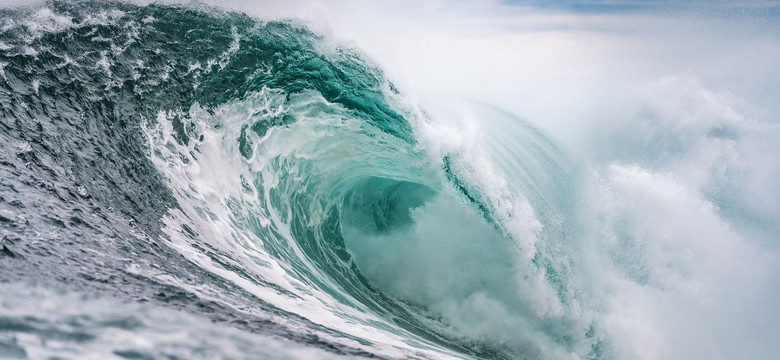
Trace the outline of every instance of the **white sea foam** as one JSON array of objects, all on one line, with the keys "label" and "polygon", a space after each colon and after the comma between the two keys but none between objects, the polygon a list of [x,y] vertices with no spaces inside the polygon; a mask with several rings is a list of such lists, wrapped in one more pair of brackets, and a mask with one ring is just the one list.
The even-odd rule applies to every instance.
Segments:
[{"label": "white sea foam", "polygon": [[[175,140],[170,118],[177,115],[160,111],[155,126],[146,130],[153,161],[159,170],[168,178],[182,210],[173,210],[166,218],[164,231],[175,249],[199,266],[241,287],[250,293],[279,308],[301,316],[313,322],[371,342],[370,351],[393,357],[403,357],[419,351],[428,352],[438,347],[430,344],[410,349],[404,342],[411,338],[423,345],[428,342],[390,324],[376,325],[387,322],[367,308],[347,306],[326,293],[307,284],[311,280],[299,278],[290,263],[280,261],[269,254],[263,247],[270,239],[264,239],[240,225],[230,204],[238,201],[263,227],[272,227],[283,237],[275,241],[283,241],[295,254],[287,260],[302,261],[323,283],[332,283],[332,279],[322,276],[299,247],[282,216],[266,203],[259,202],[258,190],[250,184],[251,192],[247,194],[246,185],[241,179],[252,179],[257,171],[263,170],[273,158],[282,154],[304,156],[309,143],[329,135],[310,127],[311,121],[342,124],[340,116],[311,118],[291,131],[296,136],[275,136],[263,142],[263,151],[256,150],[248,163],[242,156],[236,142],[243,126],[256,116],[272,116],[282,110],[285,93],[265,89],[243,100],[225,104],[212,112],[195,106],[188,115],[197,123],[196,133],[203,135],[203,140],[184,145]],[[180,229],[184,226],[194,226],[199,239],[208,239],[209,246],[229,254],[227,258],[241,268],[285,291],[281,292],[244,278],[218,264],[193,247],[193,242]],[[188,289],[202,296],[214,296],[213,293],[173,279],[162,279],[143,269],[133,269],[138,273]],[[318,332],[317,336],[328,341],[359,348],[365,346],[349,338]],[[279,181],[269,172],[264,172],[264,198],[269,198],[269,191]],[[325,101],[318,95],[306,95],[300,100],[315,103]],[[429,354],[451,354],[448,350],[439,349]],[[277,317],[274,321],[290,323],[288,319]],[[312,221],[317,221],[317,212],[311,212]]]},{"label": "white sea foam", "polygon": [[[326,359],[338,357],[325,351],[300,345],[288,340],[245,332],[236,329],[215,324],[189,314],[145,304],[122,302],[112,298],[103,298],[81,293],[58,291],[17,283],[2,283],[0,289],[4,295],[0,305],[5,321],[25,321],[36,319],[34,329],[23,329],[17,330],[12,327],[0,332],[0,339],[3,343],[3,357],[18,358],[44,358],[70,356],[81,358],[103,359],[129,356],[160,357],[250,359],[257,357],[287,359],[311,358]],[[62,341],[71,337],[83,341]]]}]

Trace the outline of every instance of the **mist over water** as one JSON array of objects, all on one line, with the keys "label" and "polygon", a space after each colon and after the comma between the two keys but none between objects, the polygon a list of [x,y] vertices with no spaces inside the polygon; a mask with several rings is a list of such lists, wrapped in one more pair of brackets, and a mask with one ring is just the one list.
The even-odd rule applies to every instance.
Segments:
[{"label": "mist over water", "polygon": [[780,3],[670,3],[439,1],[426,3],[331,1],[180,3],[56,1],[30,4],[6,3],[0,10],[0,144],[0,358],[257,358],[379,357],[386,358],[657,359],[775,359],[780,353],[780,214],[780,67]]}]

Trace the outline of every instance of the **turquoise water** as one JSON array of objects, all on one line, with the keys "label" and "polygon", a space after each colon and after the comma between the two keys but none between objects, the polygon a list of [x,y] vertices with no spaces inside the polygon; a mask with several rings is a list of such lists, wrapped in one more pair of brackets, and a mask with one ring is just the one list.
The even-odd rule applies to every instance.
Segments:
[{"label": "turquoise water", "polygon": [[[668,289],[696,285],[710,262],[686,258],[699,243],[677,246],[688,233],[659,229],[646,219],[666,205],[632,186],[655,175],[631,166],[614,166],[599,174],[571,156],[532,124],[484,103],[460,100],[426,108],[408,102],[379,68],[357,50],[337,46],[293,20],[261,21],[245,15],[204,7],[56,1],[42,7],[0,10],[0,140],[4,149],[0,157],[0,218],[3,234],[0,358],[41,358],[49,356],[111,358],[324,358],[328,357],[594,359],[628,358],[624,349],[641,347],[656,329],[646,330],[642,302],[665,298]],[[695,229],[709,228],[717,254],[739,247],[741,241],[707,209]],[[672,239],[657,246],[673,248],[671,258],[657,256],[656,239]],[[701,208],[708,206],[693,197],[674,209]],[[660,176],[661,197],[679,190]],[[27,303],[46,304],[39,313]]]}]

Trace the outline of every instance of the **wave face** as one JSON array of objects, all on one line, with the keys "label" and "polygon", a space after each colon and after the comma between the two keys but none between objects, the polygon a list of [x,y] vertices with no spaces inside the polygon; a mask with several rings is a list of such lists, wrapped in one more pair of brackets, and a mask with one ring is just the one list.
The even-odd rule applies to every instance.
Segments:
[{"label": "wave face", "polygon": [[[583,190],[591,177],[535,127],[488,105],[465,101],[423,111],[403,97],[376,66],[354,49],[342,48],[294,21],[260,21],[244,15],[193,6],[136,5],[108,2],[53,2],[36,9],[0,10],[0,225],[3,247],[0,256],[0,353],[13,357],[236,358],[327,358],[341,355],[389,358],[451,358],[603,359],[624,357],[621,348],[638,346],[655,335],[622,338],[629,298],[608,297],[626,287],[641,297],[675,285],[665,280],[700,271],[680,263],[652,263],[653,257],[630,260],[654,249],[641,237],[653,229],[629,225],[643,220],[631,212],[642,203],[604,210],[604,194],[617,198],[631,193],[631,183],[653,175],[631,167],[612,167],[607,175],[611,190],[599,194]],[[609,249],[585,240],[594,233],[609,239]],[[595,273],[607,269],[616,278],[597,278]],[[479,129],[469,128],[468,118],[479,118]],[[738,241],[725,239],[724,252]]]}]

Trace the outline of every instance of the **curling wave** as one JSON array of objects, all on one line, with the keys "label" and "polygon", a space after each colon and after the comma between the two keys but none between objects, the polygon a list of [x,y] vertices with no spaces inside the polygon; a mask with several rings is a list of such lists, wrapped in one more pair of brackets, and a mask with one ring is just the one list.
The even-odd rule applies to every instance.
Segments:
[{"label": "curling wave", "polygon": [[[63,316],[48,308],[38,316],[20,300],[1,303],[8,315],[0,315],[0,351],[19,357],[59,354],[130,357],[249,357],[259,343],[267,357],[329,357],[337,355],[400,358],[546,358],[596,359],[624,357],[620,305],[637,299],[611,296],[619,286],[650,297],[700,272],[683,261],[653,264],[651,255],[633,262],[628,256],[653,249],[628,223],[642,221],[628,205],[620,214],[603,199],[630,194],[632,179],[654,178],[655,174],[627,166],[609,168],[607,190],[590,187],[600,177],[581,168],[537,128],[501,110],[476,101],[448,100],[422,109],[404,98],[379,69],[356,50],[340,46],[293,20],[266,21],[204,7],[55,1],[36,9],[0,10],[0,144],[0,223],[3,233],[0,286],[6,296],[32,301],[77,304]],[[740,247],[740,238],[721,227],[720,249]],[[156,340],[155,345],[144,346],[141,334],[190,334]],[[722,226],[714,212],[706,209],[702,227]],[[107,330],[135,341],[106,341]],[[220,349],[201,344],[220,333]],[[603,234],[608,245],[587,240]],[[641,333],[628,340],[648,339]],[[605,270],[615,277],[596,276]],[[151,304],[127,305],[126,300]]]}]

